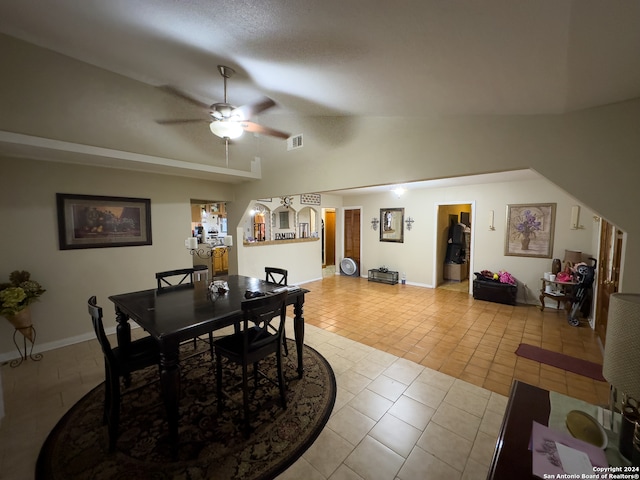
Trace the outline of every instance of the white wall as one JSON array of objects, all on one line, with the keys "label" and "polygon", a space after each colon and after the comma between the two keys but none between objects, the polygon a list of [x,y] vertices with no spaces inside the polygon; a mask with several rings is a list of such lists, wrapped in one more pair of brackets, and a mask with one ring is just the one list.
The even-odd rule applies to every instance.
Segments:
[{"label": "white wall", "polygon": [[[593,212],[545,179],[538,180],[418,190],[408,190],[398,199],[392,192],[358,197],[363,209],[362,218],[363,225],[362,276],[366,275],[367,270],[384,265],[390,269],[406,273],[407,283],[432,287],[437,286],[439,265],[435,265],[436,257],[438,204],[473,204],[472,227],[473,236],[471,273],[485,269],[493,271],[507,270],[520,281],[518,296],[518,302],[538,303],[541,275],[551,269],[551,259],[511,256],[504,256],[506,228],[506,209],[508,204],[537,203],[557,203],[553,257],[563,259],[565,249],[582,251],[586,255],[597,255],[593,245],[593,237],[599,225],[593,221]],[[411,216],[415,221],[411,230],[404,233],[405,243],[379,242],[379,231],[371,230],[370,219],[379,216],[379,208],[399,208],[405,208],[405,218]],[[581,205],[581,222],[585,229],[570,230],[570,215],[572,205]],[[489,230],[488,219],[490,209],[495,212],[495,230]]]}]

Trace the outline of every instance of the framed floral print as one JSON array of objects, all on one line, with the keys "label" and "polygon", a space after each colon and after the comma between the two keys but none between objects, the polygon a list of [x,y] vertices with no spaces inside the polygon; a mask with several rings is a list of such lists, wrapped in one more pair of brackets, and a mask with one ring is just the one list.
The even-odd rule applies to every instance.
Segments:
[{"label": "framed floral print", "polygon": [[507,205],[505,256],[517,256],[547,258],[552,258],[554,234],[556,203],[540,203],[538,204],[515,204]]}]

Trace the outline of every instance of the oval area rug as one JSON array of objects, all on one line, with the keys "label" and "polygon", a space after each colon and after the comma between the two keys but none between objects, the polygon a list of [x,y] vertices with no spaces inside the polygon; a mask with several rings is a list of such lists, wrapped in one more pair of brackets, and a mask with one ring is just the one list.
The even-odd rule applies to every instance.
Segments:
[{"label": "oval area rug", "polygon": [[[290,340],[289,353],[283,363],[287,380],[287,410],[280,408],[278,388],[263,379],[251,397],[253,431],[247,440],[241,432],[242,406],[241,387],[229,389],[240,380],[240,369],[224,364],[223,377],[232,399],[225,399],[223,414],[218,418],[215,388],[215,370],[208,352],[181,361],[182,382],[181,387],[179,433],[179,460],[170,461],[166,416],[160,395],[160,383],[156,382],[127,394],[122,398],[119,433],[116,451],[109,454],[107,428],[102,422],[104,393],[104,382],[96,387],[75,404],[56,425],[43,445],[36,466],[36,480],[113,479],[257,480],[272,479],[292,464],[315,440],[328,420],[335,402],[336,392],[335,376],[329,364],[317,351],[305,345],[303,350],[305,371],[302,379],[298,379],[295,369],[297,362],[295,345]],[[151,368],[132,375],[132,388],[158,378],[158,368]],[[275,356],[260,363],[260,369],[275,379]]]}]

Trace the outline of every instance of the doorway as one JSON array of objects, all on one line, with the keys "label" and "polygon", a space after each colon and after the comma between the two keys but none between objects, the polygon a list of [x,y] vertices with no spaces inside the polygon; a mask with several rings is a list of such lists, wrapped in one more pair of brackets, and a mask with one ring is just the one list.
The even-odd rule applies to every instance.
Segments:
[{"label": "doorway", "polygon": [[323,268],[335,266],[335,248],[336,214],[335,209],[323,209],[323,215],[322,252],[323,256],[322,260],[323,264]]},{"label": "doorway", "polygon": [[360,264],[361,258],[361,211],[358,207],[352,209],[345,209],[344,214],[344,258],[351,258],[356,264],[358,273],[362,270]]},{"label": "doorway", "polygon": [[436,247],[434,267],[434,283],[437,288],[466,292],[471,293],[469,278],[471,263],[472,227],[471,223],[473,203],[458,203],[456,204],[442,204],[437,206],[436,231]]},{"label": "doorway", "polygon": [[620,274],[621,255],[623,246],[623,232],[603,219],[600,219],[600,239],[597,282],[597,287],[595,309],[595,330],[604,348],[606,340],[606,333],[610,296],[618,291]]}]

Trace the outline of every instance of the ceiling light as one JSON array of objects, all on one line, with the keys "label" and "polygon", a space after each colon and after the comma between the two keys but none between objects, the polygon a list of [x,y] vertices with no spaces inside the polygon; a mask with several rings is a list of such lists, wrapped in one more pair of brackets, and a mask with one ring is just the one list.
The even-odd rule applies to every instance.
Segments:
[{"label": "ceiling light", "polygon": [[399,197],[404,194],[405,190],[403,187],[397,187],[392,190],[392,192],[398,197]]},{"label": "ceiling light", "polygon": [[224,138],[234,139],[240,137],[244,131],[242,126],[240,123],[231,121],[213,121],[210,125],[210,129],[212,133],[219,137]]}]

